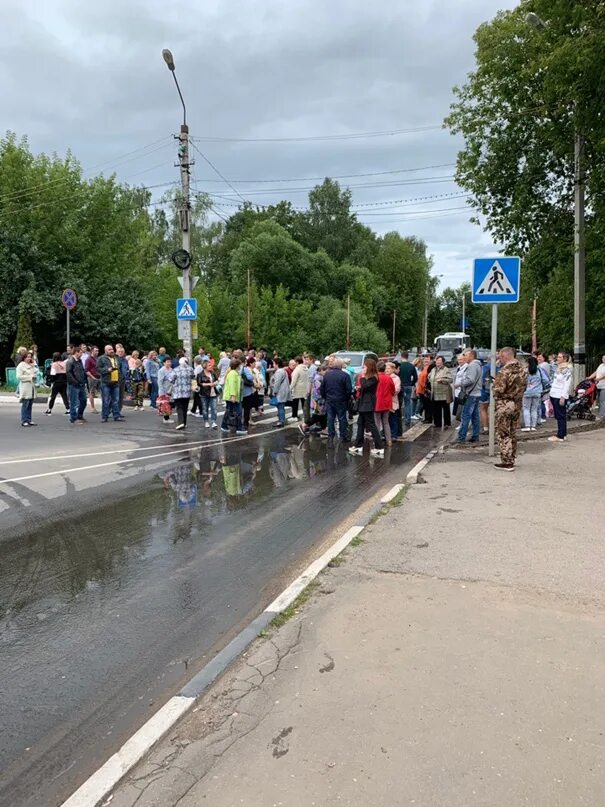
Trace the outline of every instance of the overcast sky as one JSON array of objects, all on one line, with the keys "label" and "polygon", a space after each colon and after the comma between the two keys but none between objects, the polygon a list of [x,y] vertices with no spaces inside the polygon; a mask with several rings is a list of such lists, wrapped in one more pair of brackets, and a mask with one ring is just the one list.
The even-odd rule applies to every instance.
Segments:
[{"label": "overcast sky", "polygon": [[[15,0],[0,0],[0,16],[3,44],[0,54],[1,129],[27,135],[33,151],[74,151],[88,175],[113,172],[132,184],[157,185],[177,180],[173,134],[179,129],[181,110],[172,78],[160,55],[163,47],[172,49],[187,106],[189,127],[198,147],[244,197],[264,205],[286,197],[299,207],[306,205],[308,188],[321,176],[341,176],[351,188],[359,219],[379,232],[394,230],[423,238],[435,260],[434,274],[445,275],[441,284],[456,285],[471,278],[471,258],[495,252],[490,236],[469,223],[460,190],[451,179],[459,142],[440,127],[452,99],[451,89],[474,67],[472,33],[499,9],[517,5],[511,0],[202,0],[106,0],[90,3],[79,0],[41,0],[36,4]],[[214,193],[215,208],[226,214],[234,211],[238,198],[196,152],[195,188]],[[392,132],[378,136],[351,137],[370,132]]]}]

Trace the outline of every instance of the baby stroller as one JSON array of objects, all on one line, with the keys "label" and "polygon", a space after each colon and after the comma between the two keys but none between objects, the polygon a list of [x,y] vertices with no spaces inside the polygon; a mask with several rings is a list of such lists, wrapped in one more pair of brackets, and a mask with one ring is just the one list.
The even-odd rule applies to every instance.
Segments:
[{"label": "baby stroller", "polygon": [[597,393],[596,383],[590,379],[584,379],[576,388],[573,396],[567,401],[567,419],[570,420],[574,417],[581,419],[595,420],[596,416],[592,413],[592,408],[595,402]]}]

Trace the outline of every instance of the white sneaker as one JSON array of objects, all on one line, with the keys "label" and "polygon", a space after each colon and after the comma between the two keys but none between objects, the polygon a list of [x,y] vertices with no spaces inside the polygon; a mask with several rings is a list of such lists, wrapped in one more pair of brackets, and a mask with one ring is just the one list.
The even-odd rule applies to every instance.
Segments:
[{"label": "white sneaker", "polygon": [[521,432],[527,432],[531,431],[531,428],[529,427],[523,427],[521,430]]},{"label": "white sneaker", "polygon": [[176,430],[183,430],[185,427],[185,425],[183,424],[179,424],[176,426]]},{"label": "white sneaker", "polygon": [[535,427],[530,427],[530,431],[535,431],[538,429]]},{"label": "white sneaker", "polygon": [[371,455],[381,458],[384,458],[384,449],[371,449],[370,451]]},{"label": "white sneaker", "polygon": [[217,429],[217,424],[216,422],[212,422],[211,427],[213,429]]},{"label": "white sneaker", "polygon": [[295,423],[298,422],[298,418],[296,417],[291,417],[287,419],[287,422],[291,423]]},{"label": "white sneaker", "polygon": [[210,424],[207,420],[205,423],[205,428],[210,428]]},{"label": "white sneaker", "polygon": [[352,447],[348,449],[349,453],[350,453],[354,455],[362,455],[363,453],[363,448]]}]

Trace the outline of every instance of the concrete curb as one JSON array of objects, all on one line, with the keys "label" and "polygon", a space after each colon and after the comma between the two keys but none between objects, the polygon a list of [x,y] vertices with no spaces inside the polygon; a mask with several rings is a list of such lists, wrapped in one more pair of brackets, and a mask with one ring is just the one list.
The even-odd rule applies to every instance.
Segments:
[{"label": "concrete curb", "polygon": [[[61,807],[96,807],[107,797],[123,778],[173,727],[195,704],[198,698],[252,643],[275,618],[286,610],[329,564],[336,557],[343,552],[364,529],[370,520],[401,492],[407,485],[400,483],[388,490],[379,501],[358,519],[359,523],[351,527],[318,558],[314,561],[257,617],[228,644],[183,687],[180,692],[171,698],[113,755],[63,803]],[[420,466],[424,467],[437,452],[436,448],[412,469],[406,480],[407,484],[411,473]],[[420,436],[427,429],[421,429],[414,435],[413,440]]]},{"label": "concrete curb", "polygon": [[413,485],[418,483],[421,472],[422,472],[438,452],[438,449],[433,449],[420,461],[411,469],[406,478],[406,485]]}]

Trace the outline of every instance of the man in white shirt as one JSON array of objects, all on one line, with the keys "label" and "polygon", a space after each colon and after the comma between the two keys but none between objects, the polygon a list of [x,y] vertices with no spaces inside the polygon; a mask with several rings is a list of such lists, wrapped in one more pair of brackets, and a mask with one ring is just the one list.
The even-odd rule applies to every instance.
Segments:
[{"label": "man in white shirt", "polygon": [[605,419],[605,354],[602,357],[602,362],[599,366],[596,371],[591,374],[588,378],[595,379],[599,397],[599,419]]}]

